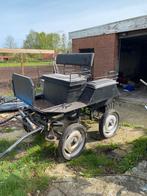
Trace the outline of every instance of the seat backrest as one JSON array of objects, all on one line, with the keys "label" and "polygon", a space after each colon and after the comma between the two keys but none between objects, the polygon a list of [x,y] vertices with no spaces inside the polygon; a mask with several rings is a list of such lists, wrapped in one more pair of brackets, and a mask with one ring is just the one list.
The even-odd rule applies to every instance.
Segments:
[{"label": "seat backrest", "polygon": [[89,71],[87,70],[91,71],[91,68],[93,64],[94,57],[94,53],[71,53],[69,54],[58,54],[56,58],[56,64],[69,65],[73,65],[82,67],[81,68],[81,70],[85,70]]},{"label": "seat backrest", "polygon": [[25,103],[32,106],[34,102],[35,96],[34,84],[31,78],[29,77],[14,73],[12,76],[12,82],[14,95],[19,99],[23,101]]}]

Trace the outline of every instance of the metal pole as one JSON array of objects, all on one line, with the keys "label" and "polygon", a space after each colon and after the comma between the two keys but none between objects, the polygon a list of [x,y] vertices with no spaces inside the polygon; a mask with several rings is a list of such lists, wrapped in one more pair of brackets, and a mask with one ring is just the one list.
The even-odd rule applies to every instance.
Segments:
[{"label": "metal pole", "polygon": [[21,54],[21,72],[23,76],[24,74],[24,60],[22,52]]},{"label": "metal pole", "polygon": [[15,147],[25,139],[30,136],[38,132],[41,132],[42,131],[44,127],[40,127],[30,132],[23,136],[19,139],[6,150],[2,153],[0,153],[0,159],[8,153],[12,151]]}]

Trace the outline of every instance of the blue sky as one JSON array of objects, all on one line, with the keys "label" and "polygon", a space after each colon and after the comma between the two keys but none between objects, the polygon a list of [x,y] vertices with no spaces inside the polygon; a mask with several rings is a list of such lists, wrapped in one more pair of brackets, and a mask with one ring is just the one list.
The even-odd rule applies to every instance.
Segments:
[{"label": "blue sky", "polygon": [[64,33],[62,32],[68,33],[67,32],[81,29],[99,25],[128,18],[134,17],[147,14],[147,0],[125,0],[121,1],[117,0],[58,0],[10,0],[0,0],[0,47],[4,47],[6,37],[10,35],[14,37],[19,47],[22,45],[23,41],[30,30],[38,31]]}]

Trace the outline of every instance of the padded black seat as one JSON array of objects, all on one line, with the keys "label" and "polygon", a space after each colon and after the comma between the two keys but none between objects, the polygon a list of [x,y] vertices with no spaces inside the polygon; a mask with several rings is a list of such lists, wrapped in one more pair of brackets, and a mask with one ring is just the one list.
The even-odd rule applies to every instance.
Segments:
[{"label": "padded black seat", "polygon": [[69,54],[58,54],[56,60],[56,65],[62,65],[60,64],[64,65],[64,73],[66,73],[66,69],[69,68],[70,68],[68,72],[67,70],[67,73],[72,72],[71,70],[71,66],[75,68],[76,67],[78,67],[78,71],[76,72],[80,72],[83,75],[87,76],[87,78],[90,78],[91,76],[91,68],[93,64],[94,57],[94,53],[71,53]]},{"label": "padded black seat", "polygon": [[53,81],[57,83],[59,83],[65,85],[72,86],[81,85],[85,83],[86,82],[86,78],[85,77],[81,75],[80,77],[79,74],[66,75],[62,74],[49,74],[47,75],[43,75],[42,78],[43,79],[46,81],[49,80],[49,81]]},{"label": "padded black seat", "polygon": [[91,66],[93,65],[94,53],[73,53],[71,54],[61,54],[57,55],[56,62],[57,66],[58,64],[67,65],[73,65],[80,66],[80,73],[78,74],[71,73],[70,75],[65,75],[57,73],[53,74],[44,75],[43,74],[42,79],[44,79],[44,90],[43,95],[44,93],[45,98],[55,105],[65,103],[70,103],[78,100],[80,96],[81,95],[87,81],[87,78],[89,78],[89,72],[91,76]]},{"label": "padded black seat", "polygon": [[69,54],[58,54],[56,60],[56,64],[71,65],[78,65],[88,67],[90,68],[92,66],[94,57],[94,53],[71,53]]}]

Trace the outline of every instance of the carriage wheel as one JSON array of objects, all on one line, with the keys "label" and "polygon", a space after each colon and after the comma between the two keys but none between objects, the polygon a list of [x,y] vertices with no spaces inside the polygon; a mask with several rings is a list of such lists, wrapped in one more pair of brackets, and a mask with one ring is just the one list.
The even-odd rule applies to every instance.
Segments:
[{"label": "carriage wheel", "polygon": [[62,158],[64,160],[70,160],[80,155],[85,146],[86,140],[86,131],[84,126],[78,123],[74,123],[74,124],[69,125],[64,132],[61,137],[59,141],[58,150],[60,158]]},{"label": "carriage wheel", "polygon": [[119,124],[119,114],[113,109],[109,109],[109,110],[105,112],[100,120],[99,125],[99,129],[100,135],[104,138],[109,138],[114,136],[118,128]]}]

